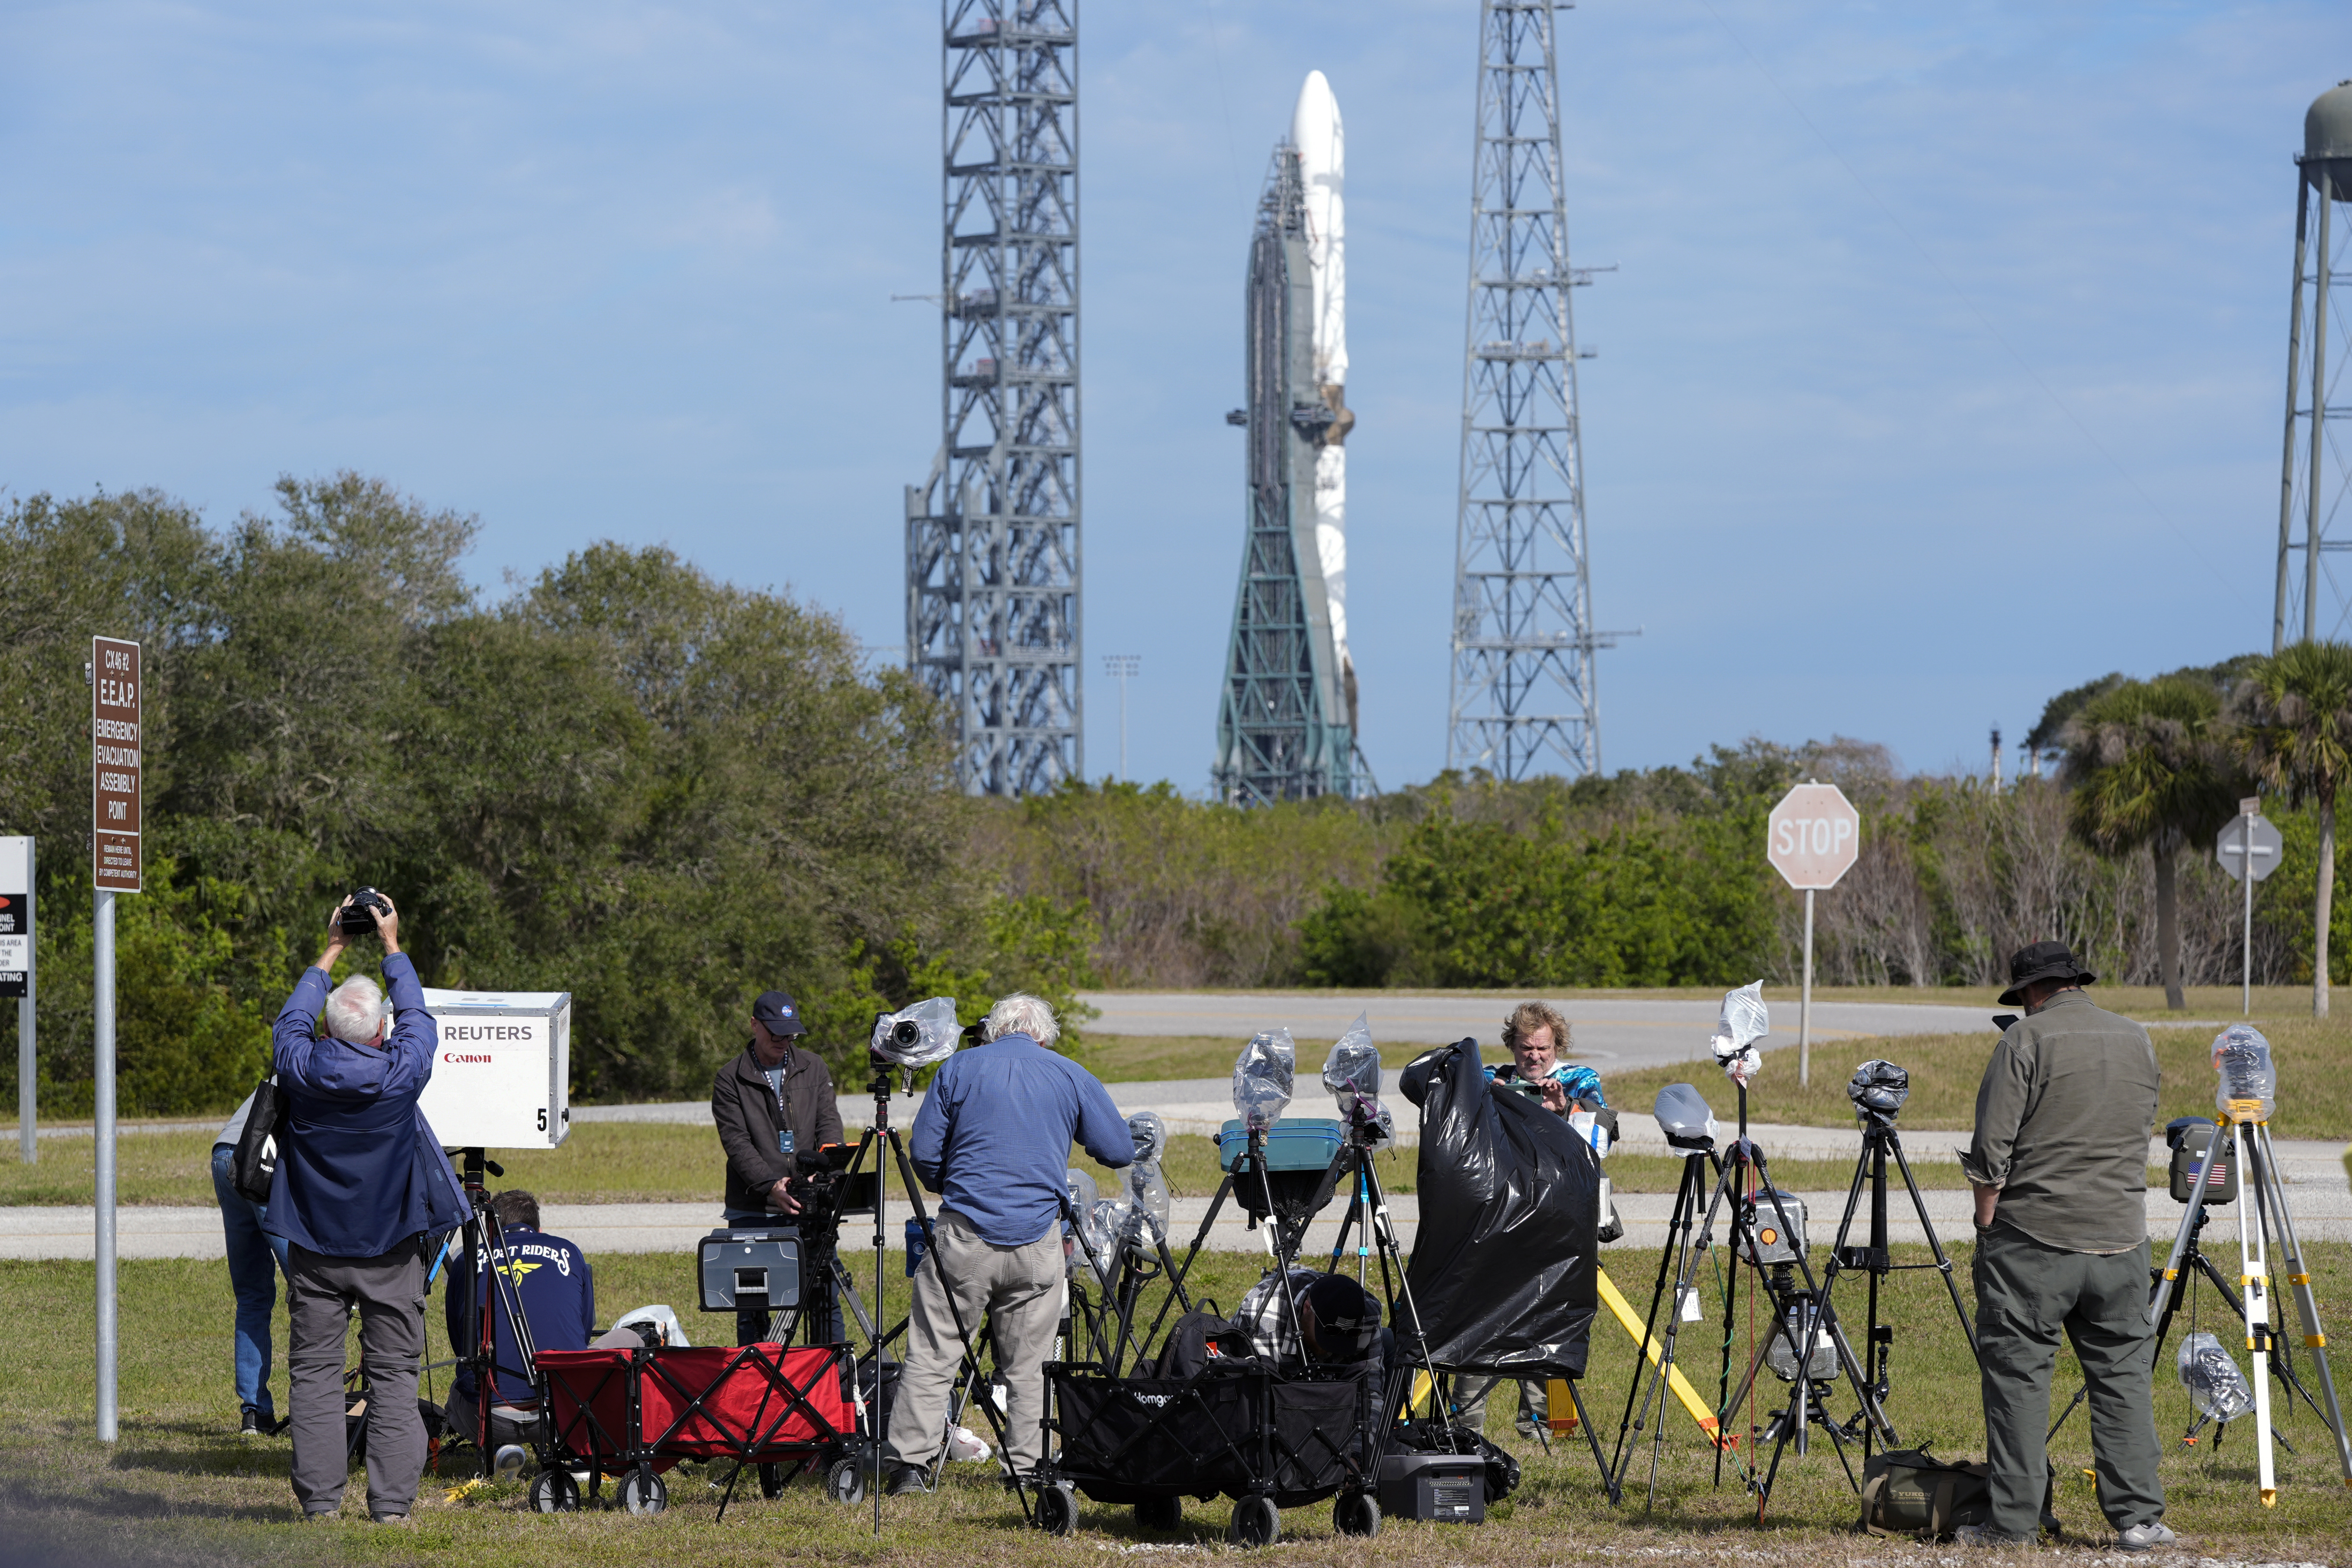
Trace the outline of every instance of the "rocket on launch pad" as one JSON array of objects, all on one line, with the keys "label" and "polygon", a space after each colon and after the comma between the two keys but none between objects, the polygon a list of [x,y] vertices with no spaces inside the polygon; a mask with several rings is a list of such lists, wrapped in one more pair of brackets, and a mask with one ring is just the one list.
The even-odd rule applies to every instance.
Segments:
[{"label": "rocket on launch pad", "polygon": [[1246,542],[1219,716],[1214,786],[1221,800],[1242,805],[1359,793],[1370,780],[1355,743],[1358,687],[1346,637],[1345,439],[1355,420],[1346,406],[1344,137],[1338,108],[1326,78],[1309,74],[1295,107],[1290,137],[1277,146],[1253,234],[1245,290],[1247,408],[1231,417],[1247,427]]}]

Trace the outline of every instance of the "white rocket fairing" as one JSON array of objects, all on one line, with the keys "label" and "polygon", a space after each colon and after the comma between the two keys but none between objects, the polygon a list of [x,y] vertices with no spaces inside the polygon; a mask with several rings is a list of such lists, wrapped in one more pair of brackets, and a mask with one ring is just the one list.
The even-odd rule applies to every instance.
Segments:
[{"label": "white rocket fairing", "polygon": [[1318,391],[1338,417],[1318,454],[1315,489],[1316,541],[1328,599],[1331,628],[1351,728],[1356,724],[1355,680],[1346,626],[1345,437],[1354,420],[1344,405],[1348,360],[1345,323],[1344,131],[1335,98],[1323,73],[1316,69],[1307,77],[1294,110],[1290,139],[1298,154],[1306,210],[1312,295],[1311,344]]}]

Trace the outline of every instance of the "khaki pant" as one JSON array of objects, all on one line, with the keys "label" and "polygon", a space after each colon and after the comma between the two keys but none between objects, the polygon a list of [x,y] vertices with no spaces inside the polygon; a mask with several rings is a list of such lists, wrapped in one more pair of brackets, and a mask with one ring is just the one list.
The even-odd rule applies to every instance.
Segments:
[{"label": "khaki pant", "polygon": [[999,1247],[983,1240],[964,1215],[942,1209],[934,1226],[934,1244],[919,1265],[915,1278],[906,1360],[900,1373],[888,1432],[888,1458],[893,1465],[929,1466],[943,1443],[949,1398],[961,1365],[964,1348],[956,1313],[965,1332],[977,1335],[986,1323],[994,1347],[998,1379],[1007,1386],[1006,1460],[1017,1474],[1031,1470],[1043,1459],[1045,1393],[1042,1366],[1051,1353],[1061,1312],[1065,1264],[1059,1226],[1026,1246]]},{"label": "khaki pant", "polygon": [[347,1317],[355,1309],[360,1318],[361,1355],[368,1384],[366,1430],[369,1510],[372,1515],[407,1514],[413,1506],[426,1458],[426,1436],[417,1405],[416,1388],[425,1338],[425,1263],[418,1244],[412,1240],[376,1258],[336,1258],[291,1246],[289,1258],[289,1372],[293,1490],[306,1513],[334,1512],[342,1500],[349,1468],[342,1378]]},{"label": "khaki pant", "polygon": [[[1465,1374],[1456,1378],[1454,1385],[1455,1423],[1483,1433],[1487,1402],[1492,1391],[1505,1380],[1499,1377]],[[1549,1436],[1549,1392],[1544,1380],[1517,1378],[1517,1411],[1514,1426],[1524,1436],[1542,1428]]]},{"label": "khaki pant", "polygon": [[2019,1537],[2037,1535],[2048,1474],[2045,1453],[2053,1363],[2061,1332],[2070,1341],[2085,1378],[2098,1495],[2104,1513],[2116,1531],[2162,1521],[2164,1509],[2151,1392],[2153,1329],[2148,1317],[2149,1247],[2146,1241],[2126,1253],[2107,1256],[2062,1251],[2000,1224],[1978,1234],[1972,1267],[1993,1529]]}]

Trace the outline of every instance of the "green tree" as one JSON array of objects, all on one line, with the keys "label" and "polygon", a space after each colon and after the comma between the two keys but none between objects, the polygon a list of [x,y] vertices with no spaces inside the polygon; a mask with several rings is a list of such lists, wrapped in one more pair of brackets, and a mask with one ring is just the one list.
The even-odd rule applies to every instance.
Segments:
[{"label": "green tree", "polygon": [[2214,834],[2232,815],[2243,784],[2222,724],[2221,694],[2210,683],[2173,677],[2114,685],[2087,700],[2066,723],[2061,736],[2065,752],[2060,781],[2071,787],[2069,826],[2083,842],[2100,853],[2119,858],[2145,847],[2151,854],[2155,875],[2159,970],[2170,1009],[2186,1006],[2181,983],[2178,869],[2180,850]]},{"label": "green tree", "polygon": [[2251,771],[2291,803],[2310,802],[2317,807],[2319,825],[2318,871],[2314,910],[2314,1016],[2326,1017],[2329,1005],[2329,938],[2335,878],[2336,801],[2352,763],[2352,646],[2332,641],[2306,641],[2253,663],[2235,701],[2239,743]]}]

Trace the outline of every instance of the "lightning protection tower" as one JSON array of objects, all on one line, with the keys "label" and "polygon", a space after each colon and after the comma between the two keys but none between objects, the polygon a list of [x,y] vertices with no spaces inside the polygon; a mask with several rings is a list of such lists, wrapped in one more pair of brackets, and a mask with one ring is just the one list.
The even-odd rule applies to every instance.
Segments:
[{"label": "lightning protection tower", "polygon": [[908,667],[952,714],[961,784],[972,794],[1024,795],[1083,774],[1080,639],[1080,464],[1077,233],[1076,0],[944,0],[943,440],[928,481],[907,490]]},{"label": "lightning protection tower", "polygon": [[1593,651],[1610,643],[1592,630],[1566,216],[1564,206],[1554,3],[1484,0],[1481,19],[1447,755],[1449,767],[1478,767],[1509,780],[1558,766],[1581,775],[1601,767]]},{"label": "lightning protection tower", "polygon": [[1246,432],[1245,543],[1219,714],[1213,788],[1226,804],[1251,805],[1353,792],[1351,705],[1334,637],[1332,606],[1317,541],[1316,478],[1319,450],[1344,438],[1348,424],[1340,387],[1321,388],[1315,374],[1309,237],[1299,150],[1286,141],[1276,151],[1253,234],[1244,292],[1246,409],[1236,413]]},{"label": "lightning protection tower", "polygon": [[2352,475],[2341,455],[2345,436],[2327,429],[2328,421],[2352,418],[2352,407],[2331,404],[2333,386],[2342,380],[2346,353],[2330,354],[2332,336],[2340,349],[2347,315],[2332,285],[2347,277],[2342,259],[2352,248],[2352,81],[2343,82],[2314,100],[2305,116],[2305,150],[2298,159],[2298,195],[2273,640],[2274,654],[2291,641],[2343,637],[2352,605],[2352,585],[2338,582],[2322,556],[2352,549],[2343,512],[2352,488]]}]

